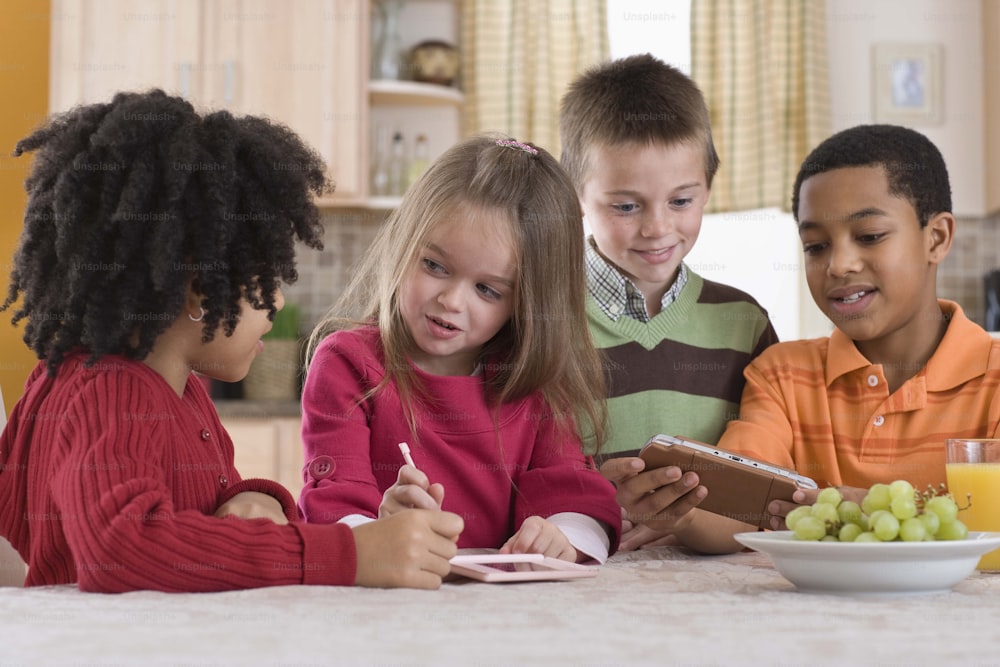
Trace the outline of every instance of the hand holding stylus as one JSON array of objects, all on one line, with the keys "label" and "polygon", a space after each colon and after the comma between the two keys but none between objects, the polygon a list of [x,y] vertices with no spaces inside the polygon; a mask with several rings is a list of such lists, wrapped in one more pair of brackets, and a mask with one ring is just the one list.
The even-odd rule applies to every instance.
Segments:
[{"label": "hand holding stylus", "polygon": [[379,508],[379,518],[383,518],[407,509],[415,508],[432,509],[441,509],[444,496],[444,487],[439,483],[431,484],[428,478],[422,471],[418,469],[412,458],[408,444],[404,442],[399,444],[400,451],[406,464],[400,467],[396,483],[384,491],[382,502]]}]

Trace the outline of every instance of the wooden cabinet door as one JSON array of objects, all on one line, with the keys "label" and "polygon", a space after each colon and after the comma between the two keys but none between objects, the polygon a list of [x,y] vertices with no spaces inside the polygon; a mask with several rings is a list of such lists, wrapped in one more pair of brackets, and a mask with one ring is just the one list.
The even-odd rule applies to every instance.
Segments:
[{"label": "wooden cabinet door", "polygon": [[50,111],[64,111],[76,105],[109,101],[115,92],[126,90],[143,90],[154,87],[191,99],[199,91],[199,62],[202,37],[201,22],[202,0],[175,2],[168,0],[52,0],[51,24]]},{"label": "wooden cabinet door", "polygon": [[226,418],[222,421],[234,444],[236,468],[244,479],[255,478],[276,479],[279,435],[275,420],[263,418]]},{"label": "wooden cabinet door", "polygon": [[243,113],[267,116],[289,126],[322,156],[337,187],[333,200],[346,201],[362,200],[365,192],[367,118],[366,90],[368,7],[364,0],[243,0],[218,0],[205,5],[204,28],[206,33],[201,101],[209,107],[224,107]]}]

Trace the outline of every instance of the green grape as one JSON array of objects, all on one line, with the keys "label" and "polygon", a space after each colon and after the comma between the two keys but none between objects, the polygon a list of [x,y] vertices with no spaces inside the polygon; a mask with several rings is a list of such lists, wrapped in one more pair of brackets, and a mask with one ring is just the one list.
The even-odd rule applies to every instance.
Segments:
[{"label": "green grape", "polygon": [[924,523],[928,536],[933,537],[937,535],[937,534],[941,525],[939,515],[932,511],[930,512],[924,512],[918,515],[917,518]]},{"label": "green grape", "polygon": [[811,506],[811,515],[827,524],[839,523],[839,515],[836,507],[830,504],[824,503],[818,503]]},{"label": "green grape", "polygon": [[913,499],[915,495],[915,490],[911,483],[905,480],[894,480],[889,486],[890,499],[894,499],[902,497]]},{"label": "green grape", "polygon": [[873,531],[875,523],[881,516],[886,515],[892,515],[888,510],[877,510],[873,512],[868,516],[867,526],[861,526],[869,531]]},{"label": "green grape", "polygon": [[799,519],[796,523],[793,532],[795,539],[799,540],[814,541],[820,540],[825,536],[827,532],[825,523],[819,519],[813,516],[806,516]]},{"label": "green grape", "polygon": [[967,538],[968,534],[968,529],[964,523],[957,519],[950,522],[942,522],[936,537],[939,540],[962,540]]},{"label": "green grape", "polygon": [[811,516],[811,506],[804,505],[800,505],[789,512],[785,519],[786,528],[793,531],[798,520],[805,516]]},{"label": "green grape", "polygon": [[871,515],[874,511],[882,509],[888,510],[891,500],[889,485],[878,483],[871,487],[862,502],[862,508],[865,513]]},{"label": "green grape", "polygon": [[829,504],[836,507],[840,504],[843,498],[839,490],[835,487],[828,487],[819,492],[816,503]]},{"label": "green grape", "polygon": [[901,521],[917,516],[917,508],[915,499],[912,495],[908,496],[899,495],[892,499],[890,505],[890,509],[893,515]]},{"label": "green grape", "polygon": [[839,541],[837,536],[828,534],[823,537],[820,541],[823,542],[837,542]]},{"label": "green grape", "polygon": [[839,518],[842,523],[853,523],[863,527],[865,519],[860,506],[856,502],[848,500],[843,500],[838,507],[838,514]]},{"label": "green grape", "polygon": [[853,542],[857,537],[863,533],[862,527],[855,523],[844,523],[839,530],[838,537],[839,541],[844,542]]},{"label": "green grape", "polygon": [[878,539],[884,542],[893,541],[899,535],[900,523],[898,519],[889,512],[884,512],[878,516],[872,525],[872,531]]},{"label": "green grape", "polygon": [[916,542],[923,541],[929,536],[925,525],[923,521],[916,517],[911,517],[902,521],[899,530],[899,536],[902,541],[907,542]]},{"label": "green grape", "polygon": [[946,496],[935,496],[926,501],[924,508],[925,512],[932,512],[938,515],[942,526],[957,519],[958,508],[953,498]]},{"label": "green grape", "polygon": [[880,540],[876,537],[874,533],[870,532],[863,532],[854,539],[854,543],[875,542],[880,542]]}]

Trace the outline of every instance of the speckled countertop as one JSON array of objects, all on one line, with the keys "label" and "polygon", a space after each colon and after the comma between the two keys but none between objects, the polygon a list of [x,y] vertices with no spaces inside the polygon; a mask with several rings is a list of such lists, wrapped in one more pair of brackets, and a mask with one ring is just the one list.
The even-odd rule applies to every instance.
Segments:
[{"label": "speckled countertop", "polygon": [[218,399],[213,400],[220,418],[240,418],[257,419],[301,417],[301,403],[297,400],[260,400],[238,399]]}]

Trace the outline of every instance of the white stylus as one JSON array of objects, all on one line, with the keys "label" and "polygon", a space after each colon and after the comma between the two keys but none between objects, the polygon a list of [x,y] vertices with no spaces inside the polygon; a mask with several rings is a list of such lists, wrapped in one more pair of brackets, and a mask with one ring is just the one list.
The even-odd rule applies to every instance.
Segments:
[{"label": "white stylus", "polygon": [[400,442],[398,446],[401,452],[406,463],[407,464],[417,469],[417,468],[410,454],[410,450],[408,444],[405,442]]}]

